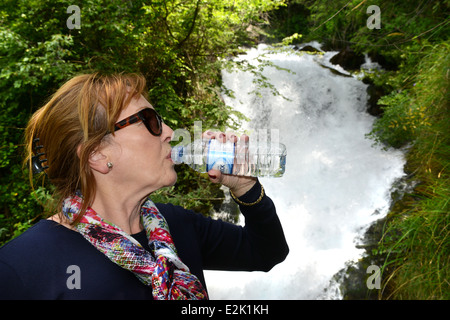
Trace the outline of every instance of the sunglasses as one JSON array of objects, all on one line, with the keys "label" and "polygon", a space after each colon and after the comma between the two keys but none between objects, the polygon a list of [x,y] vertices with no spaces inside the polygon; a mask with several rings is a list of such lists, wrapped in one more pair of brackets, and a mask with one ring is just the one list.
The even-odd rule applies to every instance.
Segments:
[{"label": "sunglasses", "polygon": [[116,123],[114,129],[116,131],[126,127],[137,122],[142,121],[150,133],[155,136],[160,136],[162,133],[162,125],[163,121],[161,116],[152,108],[145,108],[134,114]]}]

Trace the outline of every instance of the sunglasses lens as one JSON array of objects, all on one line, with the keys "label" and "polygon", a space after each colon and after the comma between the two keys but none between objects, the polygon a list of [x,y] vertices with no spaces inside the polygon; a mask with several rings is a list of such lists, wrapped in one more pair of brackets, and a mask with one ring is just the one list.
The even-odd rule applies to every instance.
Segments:
[{"label": "sunglasses lens", "polygon": [[145,120],[144,122],[147,127],[152,134],[156,135],[160,135],[162,132],[162,127],[161,122],[159,116],[155,110],[148,108],[149,109],[144,109],[142,113],[143,117]]}]

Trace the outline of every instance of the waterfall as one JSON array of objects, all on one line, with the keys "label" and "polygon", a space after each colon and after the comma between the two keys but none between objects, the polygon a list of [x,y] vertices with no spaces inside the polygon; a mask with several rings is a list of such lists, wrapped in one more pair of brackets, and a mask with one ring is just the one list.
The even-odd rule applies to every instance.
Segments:
[{"label": "waterfall", "polygon": [[[223,72],[224,86],[234,91],[235,98],[224,96],[227,104],[245,114],[251,120],[244,126],[249,132],[259,129],[279,129],[279,140],[287,146],[286,174],[281,178],[265,178],[260,180],[276,206],[278,214],[284,229],[290,252],[286,260],[267,273],[257,272],[206,271],[205,276],[211,299],[342,299],[341,293],[331,280],[348,262],[358,260],[363,253],[356,245],[370,224],[386,215],[390,202],[390,190],[393,182],[403,176],[404,159],[402,152],[395,150],[384,151],[365,136],[371,129],[375,118],[366,112],[367,95],[366,85],[353,76],[342,76],[349,73],[339,67],[330,64],[329,59],[334,53],[328,52],[322,55],[284,53],[272,53],[264,58],[292,72],[288,72],[272,67],[266,67],[263,73],[275,87],[281,95],[273,95],[267,88],[259,94],[250,94],[255,88],[252,82],[254,76],[248,71]],[[251,49],[235,59],[245,59],[257,65],[257,58],[268,46],[261,45],[257,48]],[[331,72],[330,67],[337,70],[339,74]]]}]

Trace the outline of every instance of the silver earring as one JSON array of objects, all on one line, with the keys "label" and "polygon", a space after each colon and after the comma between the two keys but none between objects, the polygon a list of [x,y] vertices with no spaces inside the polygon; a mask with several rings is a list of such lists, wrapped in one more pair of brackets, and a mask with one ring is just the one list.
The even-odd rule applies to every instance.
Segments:
[{"label": "silver earring", "polygon": [[112,170],[111,169],[113,168],[113,164],[110,162],[108,162],[107,165],[108,169]]}]

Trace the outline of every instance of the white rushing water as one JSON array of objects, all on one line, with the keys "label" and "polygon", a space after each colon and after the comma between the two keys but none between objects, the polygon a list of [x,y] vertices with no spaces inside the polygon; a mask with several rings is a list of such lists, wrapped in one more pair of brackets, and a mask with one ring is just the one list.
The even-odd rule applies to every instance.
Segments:
[{"label": "white rushing water", "polygon": [[[268,272],[237,272],[205,271],[210,299],[342,299],[336,285],[330,285],[330,279],[349,262],[361,257],[363,251],[355,247],[370,224],[385,215],[390,202],[390,189],[394,181],[403,176],[404,159],[401,152],[373,147],[373,142],[365,137],[370,130],[375,118],[366,113],[366,85],[355,78],[336,75],[319,64],[330,66],[329,59],[333,54],[317,55],[304,54],[300,56],[280,53],[269,56],[271,61],[281,67],[290,69],[293,74],[270,67],[265,69],[264,74],[282,95],[290,99],[272,95],[269,90],[261,91],[262,97],[249,93],[254,89],[251,73],[245,72],[222,73],[226,87],[234,91],[235,99],[224,97],[226,103],[250,118],[250,122],[246,124],[248,130],[263,129],[278,129],[280,140],[287,148],[287,161],[285,177],[260,179],[268,195],[274,200],[291,251],[286,260]],[[255,58],[264,51],[265,46],[261,45],[256,49],[252,49],[237,59],[246,59],[256,64]],[[344,73],[338,66],[332,66]]]}]

